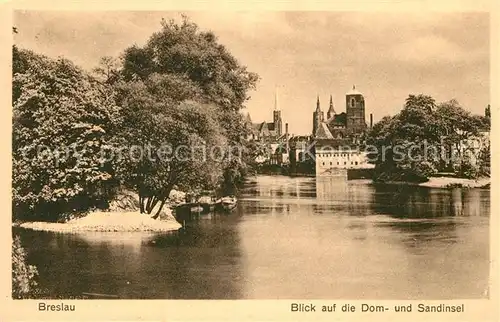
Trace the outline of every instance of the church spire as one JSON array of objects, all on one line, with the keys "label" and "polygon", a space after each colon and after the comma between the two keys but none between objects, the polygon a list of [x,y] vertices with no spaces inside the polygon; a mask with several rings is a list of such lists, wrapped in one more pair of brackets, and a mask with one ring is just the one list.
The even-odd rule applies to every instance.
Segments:
[{"label": "church spire", "polygon": [[319,93],[317,96],[317,106],[316,110],[319,111],[321,110],[320,106]]},{"label": "church spire", "polygon": [[330,98],[329,109],[327,113],[327,119],[329,119],[335,115],[336,113],[334,109],[333,100],[332,95],[330,95]]}]

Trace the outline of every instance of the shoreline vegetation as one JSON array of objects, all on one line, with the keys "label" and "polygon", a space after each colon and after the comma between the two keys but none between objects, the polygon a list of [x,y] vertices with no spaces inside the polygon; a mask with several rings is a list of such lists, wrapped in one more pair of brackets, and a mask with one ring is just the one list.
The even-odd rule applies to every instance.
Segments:
[{"label": "shoreline vegetation", "polygon": [[175,231],[182,227],[174,218],[172,209],[174,205],[184,202],[187,194],[181,191],[174,190],[170,193],[169,200],[169,205],[163,207],[157,219],[148,214],[140,213],[140,205],[138,195],[130,191],[122,190],[110,203],[107,211],[99,210],[93,210],[83,213],[71,213],[61,222],[39,221],[17,221],[13,223],[13,227],[42,231],[47,231],[65,233],[94,232],[164,232]]}]

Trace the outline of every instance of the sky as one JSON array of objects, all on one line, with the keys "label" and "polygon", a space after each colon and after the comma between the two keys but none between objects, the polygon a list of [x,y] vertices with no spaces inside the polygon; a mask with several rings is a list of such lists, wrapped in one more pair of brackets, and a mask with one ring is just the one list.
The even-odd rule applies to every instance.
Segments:
[{"label": "sky", "polygon": [[490,35],[488,14],[477,12],[423,12],[415,13],[393,12],[337,12],[223,11],[219,12],[125,11],[90,12],[52,11],[15,11],[13,24],[19,29],[13,40],[17,45],[51,57],[62,56],[89,70],[97,65],[99,58],[106,55],[117,56],[133,44],[144,45],[153,32],[160,30],[160,19],[179,19],[184,13],[202,29],[213,31],[218,38],[241,63],[260,76],[260,80],[245,107],[254,122],[271,121],[277,90],[283,122],[289,123],[289,131],[294,134],[310,134],[312,130],[312,113],[316,107],[316,99],[319,94],[322,109],[326,112],[331,94],[337,114],[345,110],[345,95],[353,86],[364,95],[367,123],[371,112],[375,122],[386,116],[398,113],[408,95],[421,93],[432,96],[439,102],[455,99],[466,109],[477,114],[484,114],[484,109],[490,102]]}]

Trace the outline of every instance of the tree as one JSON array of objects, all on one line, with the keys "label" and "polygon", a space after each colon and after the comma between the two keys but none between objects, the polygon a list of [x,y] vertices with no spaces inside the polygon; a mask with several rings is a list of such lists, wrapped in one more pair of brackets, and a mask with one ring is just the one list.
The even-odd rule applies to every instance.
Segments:
[{"label": "tree", "polygon": [[184,86],[173,92],[165,91],[164,83],[173,80],[169,75],[159,75],[153,79],[149,78],[146,82],[136,81],[121,84],[118,90],[119,103],[122,108],[123,121],[119,134],[116,139],[114,151],[125,148],[118,158],[114,158],[114,166],[123,184],[137,191],[139,195],[141,213],[151,214],[157,208],[154,219],[159,215],[174,185],[189,190],[214,187],[218,179],[222,176],[223,152],[216,156],[209,154],[217,148],[225,146],[225,138],[221,133],[217,122],[213,117],[215,108],[192,101],[183,100],[179,93],[188,92],[193,89],[188,82],[180,82],[175,84]]},{"label": "tree", "polygon": [[470,153],[473,152],[474,145],[472,144],[475,139],[479,137],[479,131],[483,124],[482,117],[474,115],[462,108],[456,100],[452,100],[447,102],[441,103],[438,107],[436,112],[439,118],[441,131],[443,142],[448,152],[448,167],[453,166],[457,167],[459,173],[463,172],[462,168],[469,164],[471,160],[464,160],[471,157]]},{"label": "tree", "polygon": [[478,160],[479,164],[479,175],[486,176],[490,177],[491,173],[491,158],[490,145],[488,141],[486,145],[485,143],[481,148],[479,154]]},{"label": "tree", "polygon": [[368,133],[367,143],[374,147],[376,151],[370,151],[369,159],[376,164],[375,175],[377,180],[402,181],[424,181],[437,170],[434,164],[436,156],[426,154],[426,147],[439,141],[439,124],[436,119],[435,115],[436,103],[432,97],[420,94],[418,95],[409,95],[401,112],[392,117],[387,116],[373,126],[372,130]]},{"label": "tree", "polygon": [[421,140],[425,140],[428,142],[438,142],[440,137],[439,128],[439,123],[436,117],[436,104],[434,99],[426,95],[420,94],[418,95],[410,95],[406,100],[404,107],[397,116],[399,126],[396,130],[398,131],[397,135],[401,137],[407,138],[417,142]]},{"label": "tree", "polygon": [[36,215],[46,219],[54,219],[60,214],[77,210],[84,210],[105,203],[109,192],[108,183],[112,175],[110,164],[100,159],[100,149],[110,140],[118,123],[118,109],[114,103],[113,93],[106,87],[98,83],[89,75],[66,59],[53,60],[27,51],[15,49],[13,85],[13,137],[12,141],[13,157],[13,207],[15,216]]},{"label": "tree", "polygon": [[123,74],[126,80],[139,79],[145,80],[151,73],[185,75],[200,88],[207,103],[212,103],[226,111],[239,111],[248,97],[248,91],[254,89],[258,78],[257,74],[248,72],[245,66],[240,65],[236,58],[232,56],[224,46],[218,43],[217,38],[212,32],[200,31],[197,25],[189,21],[187,17],[183,16],[183,21],[179,24],[172,20],[161,22],[162,29],[152,35],[144,47],[132,46],[125,51],[124,56]]},{"label": "tree", "polygon": [[117,59],[110,56],[102,56],[97,67],[92,70],[97,79],[107,84],[112,84],[118,81],[120,74],[120,63]]},{"label": "tree", "polygon": [[[454,169],[461,176],[474,176],[477,171],[474,171],[472,160],[466,160],[474,148],[472,141],[479,137],[479,131],[485,124],[483,117],[473,115],[462,108],[455,99],[437,105],[432,97],[420,94],[421,95],[409,95],[401,112],[393,117],[386,117],[376,124],[369,133],[367,143],[375,146],[376,151],[369,156],[376,164],[375,172],[377,177],[382,180],[424,181],[438,171]],[[453,157],[459,160],[453,169]]]},{"label": "tree", "polygon": [[427,95],[421,94],[416,95],[410,94],[406,100],[405,103],[405,109],[420,109],[426,111],[426,112],[431,113],[435,110],[436,106],[436,103],[433,97]]},{"label": "tree", "polygon": [[[162,20],[160,31],[153,34],[143,48],[135,45],[126,49],[123,55],[123,67],[120,72],[124,80],[130,82],[142,81],[145,85],[154,82],[161,82],[163,86],[154,86],[156,96],[162,95],[171,100],[168,106],[187,100],[198,102],[202,106],[216,107],[209,111],[217,123],[222,135],[227,138],[229,146],[236,150],[245,151],[245,140],[248,134],[248,130],[240,111],[244,107],[244,103],[249,99],[248,92],[254,88],[258,78],[257,74],[248,71],[218,40],[212,32],[199,30],[197,25],[184,16],[181,22]],[[227,172],[234,170],[239,172],[239,176],[228,176],[232,178],[239,178],[246,172],[247,166],[244,162],[226,162]]]}]

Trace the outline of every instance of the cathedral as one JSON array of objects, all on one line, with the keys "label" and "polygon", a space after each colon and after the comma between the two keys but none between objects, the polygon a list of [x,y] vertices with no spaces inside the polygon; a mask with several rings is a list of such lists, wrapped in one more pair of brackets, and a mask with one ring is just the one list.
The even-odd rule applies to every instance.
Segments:
[{"label": "cathedral", "polygon": [[275,142],[284,140],[288,131],[288,124],[285,124],[285,131],[283,131],[283,123],[281,113],[278,102],[278,95],[276,91],[275,98],[273,114],[273,118],[272,122],[268,122],[254,123],[251,120],[249,115],[247,115],[247,120],[252,126],[252,135],[251,139],[253,140],[267,142]]},{"label": "cathedral", "polygon": [[[373,166],[367,163],[366,154],[360,150],[364,135],[368,128],[365,118],[365,103],[364,96],[354,87],[346,94],[345,99],[346,108],[345,112],[337,113],[334,106],[332,96],[330,96],[329,107],[325,117],[320,105],[319,95],[316,104],[316,109],[313,113],[313,123],[312,136],[315,143],[315,153],[316,175],[326,175],[334,173],[336,169],[363,168],[368,168]],[[370,128],[373,124],[373,119],[370,113]]]},{"label": "cathedral", "polygon": [[278,94],[276,90],[272,122],[267,122],[253,123],[248,113],[246,122],[251,126],[251,133],[248,139],[259,142],[268,147],[270,155],[265,161],[268,161],[272,164],[280,164],[288,163],[289,156],[288,152],[289,148],[288,143],[289,138],[288,125],[286,122],[283,130],[283,123],[282,116],[278,101]]},{"label": "cathedral", "polygon": [[329,108],[326,115],[326,120],[324,113],[321,109],[319,97],[317,98],[316,109],[313,113],[313,127],[312,134],[314,138],[321,139],[333,139],[349,143],[358,142],[360,138],[367,128],[365,117],[365,105],[364,96],[353,86],[352,90],[346,94],[346,112],[336,113],[332,97],[330,96]]}]

